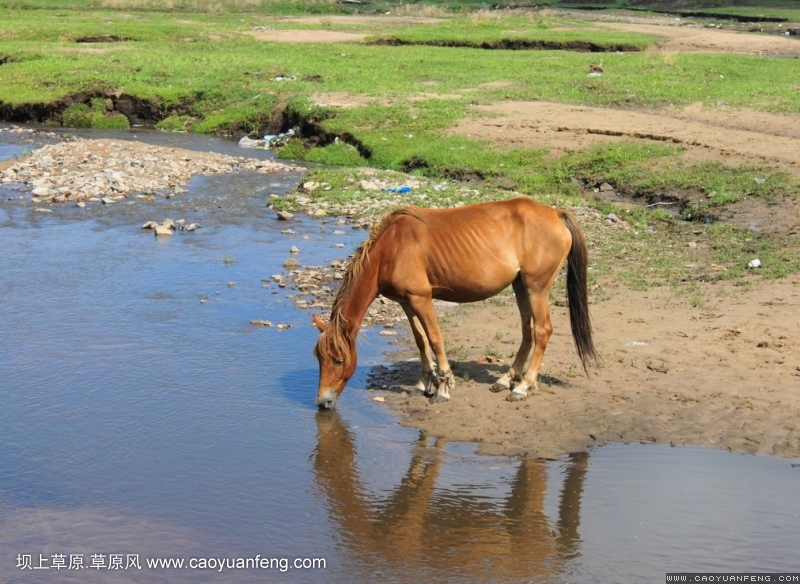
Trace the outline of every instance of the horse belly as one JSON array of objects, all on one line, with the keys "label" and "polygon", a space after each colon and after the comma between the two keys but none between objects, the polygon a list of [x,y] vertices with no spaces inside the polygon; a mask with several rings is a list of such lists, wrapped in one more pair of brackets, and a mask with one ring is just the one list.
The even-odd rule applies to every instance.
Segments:
[{"label": "horse belly", "polygon": [[431,280],[431,287],[434,298],[447,301],[460,303],[480,301],[495,296],[508,287],[517,275],[518,269],[496,265],[489,268],[466,270],[451,274],[434,276]]}]

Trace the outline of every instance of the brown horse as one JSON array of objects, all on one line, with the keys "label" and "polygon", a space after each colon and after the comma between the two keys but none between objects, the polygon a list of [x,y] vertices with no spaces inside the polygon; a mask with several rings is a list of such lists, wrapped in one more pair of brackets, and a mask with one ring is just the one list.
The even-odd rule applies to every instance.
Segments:
[{"label": "brown horse", "polygon": [[[331,409],[356,368],[356,338],[363,318],[372,301],[380,294],[399,303],[408,317],[421,358],[422,374],[416,387],[436,401],[448,400],[455,381],[445,351],[432,300],[437,299],[460,303],[486,300],[512,285],[521,318],[523,339],[511,368],[492,386],[492,391],[513,390],[507,399],[511,401],[526,399],[528,387],[535,389],[542,359],[552,331],[549,300],[550,290],[565,261],[568,261],[567,288],[573,341],[585,370],[596,358],[588,309],[587,280],[587,250],[583,234],[570,213],[540,204],[526,197],[445,209],[403,208],[388,214],[373,230],[369,238],[359,247],[347,269],[333,304],[329,326],[314,315],[314,321],[321,333],[313,353],[319,361],[320,375],[316,403],[320,409]],[[437,374],[432,352],[440,369]]]}]

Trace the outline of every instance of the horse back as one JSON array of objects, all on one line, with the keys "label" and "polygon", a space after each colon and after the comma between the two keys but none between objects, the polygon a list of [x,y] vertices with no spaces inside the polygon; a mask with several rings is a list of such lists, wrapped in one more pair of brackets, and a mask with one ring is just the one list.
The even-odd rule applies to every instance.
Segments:
[{"label": "horse back", "polygon": [[490,297],[508,286],[520,272],[542,274],[558,271],[565,260],[571,244],[571,235],[561,219],[561,212],[527,198],[516,198],[507,200],[443,209],[410,208],[397,211],[390,216],[380,235],[382,288],[401,296],[407,291],[414,292],[430,287],[434,297],[459,301],[472,301]]}]

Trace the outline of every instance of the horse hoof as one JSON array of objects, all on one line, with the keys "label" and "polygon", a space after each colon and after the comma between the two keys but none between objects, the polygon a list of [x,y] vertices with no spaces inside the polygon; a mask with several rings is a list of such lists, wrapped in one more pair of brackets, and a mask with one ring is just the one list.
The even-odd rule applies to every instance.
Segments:
[{"label": "horse hoof", "polygon": [[449,401],[450,398],[442,395],[438,395],[433,396],[430,400],[432,404],[436,404],[445,402]]},{"label": "horse hoof", "polygon": [[494,383],[490,388],[490,392],[497,393],[511,389],[508,387],[498,383]]},{"label": "horse hoof", "polygon": [[513,402],[525,400],[528,396],[527,393],[512,391],[509,396],[506,397],[506,401]]}]

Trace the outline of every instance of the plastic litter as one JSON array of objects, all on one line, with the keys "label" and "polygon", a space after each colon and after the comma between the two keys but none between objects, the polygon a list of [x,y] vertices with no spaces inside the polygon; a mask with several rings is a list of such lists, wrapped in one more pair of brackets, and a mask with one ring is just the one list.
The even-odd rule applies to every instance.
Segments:
[{"label": "plastic litter", "polygon": [[259,148],[263,149],[278,148],[285,146],[288,140],[296,135],[297,131],[293,128],[287,131],[287,132],[275,135],[269,134],[265,135],[262,139],[253,139],[246,136],[242,137],[238,142],[238,146],[244,148]]}]

